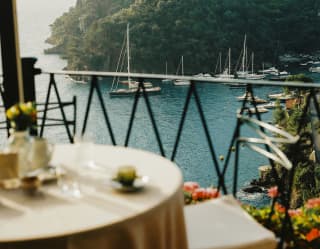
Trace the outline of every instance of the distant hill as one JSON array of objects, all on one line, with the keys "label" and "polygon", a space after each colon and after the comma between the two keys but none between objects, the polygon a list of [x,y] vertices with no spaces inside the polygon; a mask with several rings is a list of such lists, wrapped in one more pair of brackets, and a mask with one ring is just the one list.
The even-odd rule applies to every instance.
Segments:
[{"label": "distant hill", "polygon": [[238,60],[243,44],[244,35],[247,34],[247,43],[249,52],[254,51],[256,64],[260,69],[262,61],[277,65],[279,56],[288,53],[312,53],[320,49],[320,0],[314,0],[199,0],[78,0],[76,6],[57,19],[52,26],[52,34],[47,40],[54,48],[45,51],[59,53],[68,60],[68,69],[81,70],[102,70],[115,71],[127,23],[130,22],[131,29],[130,33],[132,65],[132,71],[147,72],[164,72],[165,61],[168,61],[169,73],[175,73],[181,55],[184,55],[186,73],[207,72],[213,72],[220,51],[225,58],[229,46],[232,50],[232,60],[234,67]]}]

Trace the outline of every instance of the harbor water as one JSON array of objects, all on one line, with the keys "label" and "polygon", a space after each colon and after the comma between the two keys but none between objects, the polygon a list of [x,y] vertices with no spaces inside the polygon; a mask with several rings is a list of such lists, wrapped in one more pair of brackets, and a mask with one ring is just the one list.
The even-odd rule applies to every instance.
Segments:
[{"label": "harbor water", "polygon": [[[49,45],[45,43],[45,39],[50,35],[50,24],[77,1],[73,0],[57,0],[53,2],[38,0],[17,0],[20,37],[20,48],[22,57],[37,57],[36,67],[46,70],[62,70],[66,65],[66,61],[61,59],[58,55],[48,55],[43,52]],[[226,156],[236,124],[236,114],[241,104],[236,97],[244,94],[244,89],[238,88],[232,89],[222,84],[198,83],[197,89],[205,115],[216,156],[222,168],[223,162],[218,159],[220,155]],[[216,183],[216,175],[211,155],[199,114],[193,98],[187,115],[175,161],[182,170],[186,181],[196,181],[205,187]],[[175,142],[188,88],[187,86],[176,87],[171,84],[154,81],[154,85],[159,85],[162,89],[161,94],[150,96],[150,102],[166,155],[170,159]],[[99,81],[105,103],[117,144],[124,145],[134,98],[130,97],[120,98],[110,98],[108,92],[111,86],[112,79],[106,79]],[[129,144],[130,146],[160,153],[156,138],[144,100],[140,99]],[[89,90],[89,84],[80,84],[72,83],[66,76],[55,76],[63,101],[70,101],[75,94],[78,103],[77,116],[77,130],[81,131]],[[89,117],[88,125],[86,134],[96,143],[111,144],[110,136],[96,95],[94,95]],[[266,159],[245,147],[241,147],[240,152],[239,187],[246,185],[254,178],[258,178],[258,166],[269,164]],[[68,141],[64,127],[50,128],[45,129],[45,135],[51,142],[63,143]],[[44,102],[49,82],[49,75],[36,76],[37,102]],[[267,99],[267,94],[276,93],[282,90],[276,87],[259,87],[254,89],[254,93],[261,98]],[[254,195],[242,195],[243,199],[261,202],[263,195],[256,194]],[[272,122],[272,110],[262,115],[263,121]],[[227,182],[230,187],[233,171],[231,163],[227,173]],[[244,127],[241,131],[244,136],[252,136],[254,132]],[[60,113],[57,111],[49,114],[55,117],[61,117]],[[72,110],[67,110],[69,116]]]}]

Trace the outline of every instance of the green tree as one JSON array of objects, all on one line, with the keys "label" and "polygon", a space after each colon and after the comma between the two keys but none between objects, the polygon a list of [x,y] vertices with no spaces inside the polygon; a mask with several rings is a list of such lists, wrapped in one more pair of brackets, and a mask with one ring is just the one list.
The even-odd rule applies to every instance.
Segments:
[{"label": "green tree", "polygon": [[[46,40],[56,47],[46,52],[60,52],[68,61],[68,69],[76,69],[84,67],[94,70],[114,70],[117,61],[120,53],[122,38],[125,31],[126,22],[130,22],[131,26],[132,66],[133,71],[163,73],[165,61],[168,61],[169,73],[175,73],[181,56],[184,55],[186,73],[191,74],[203,71],[213,72],[219,52],[226,54],[227,49],[232,47],[232,61],[235,66],[242,48],[243,38],[246,33],[248,48],[255,52],[255,64],[260,65],[264,62],[277,63],[279,55],[293,52],[297,53],[312,52],[320,49],[320,29],[319,4],[317,0],[300,1],[296,0],[244,0],[240,1],[230,0],[135,0],[78,0],[77,5],[55,21],[52,26],[52,35]],[[73,48],[77,49],[81,52],[75,53]]]}]

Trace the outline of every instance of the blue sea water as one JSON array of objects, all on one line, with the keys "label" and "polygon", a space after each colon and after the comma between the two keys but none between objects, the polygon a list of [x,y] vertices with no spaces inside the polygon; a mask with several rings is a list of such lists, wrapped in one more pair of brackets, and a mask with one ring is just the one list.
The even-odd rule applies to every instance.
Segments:
[{"label": "blue sea water", "polygon": [[[65,61],[55,55],[46,55],[42,52],[48,45],[43,43],[50,33],[49,26],[54,20],[75,3],[75,0],[57,0],[49,4],[41,0],[18,0],[18,11],[21,51],[22,56],[30,56],[38,58],[37,67],[47,70],[60,70],[66,65]],[[226,156],[236,124],[236,114],[241,104],[236,98],[244,93],[244,89],[231,89],[227,86],[207,83],[198,83],[197,89],[205,115],[217,158],[221,155]],[[212,158],[198,111],[193,99],[190,105],[175,161],[182,170],[185,180],[192,181],[198,181],[202,186],[216,185],[216,176]],[[164,84],[155,81],[154,85],[160,85],[162,89],[161,94],[150,97],[151,105],[167,158],[171,157],[184,105],[188,87],[176,87],[171,84]],[[110,79],[99,82],[103,95],[104,101],[118,145],[123,145],[128,127],[133,101],[133,97],[123,98],[110,98],[108,92],[111,85]],[[129,144],[130,146],[160,153],[150,119],[143,99],[140,99]],[[78,105],[77,130],[81,131],[89,90],[89,84],[74,84],[63,76],[55,76],[63,100],[71,100],[72,96],[77,96]],[[258,178],[258,166],[268,164],[265,158],[251,151],[245,147],[241,147],[240,154],[239,187],[247,184],[254,178]],[[96,95],[94,95],[88,123],[87,133],[96,143],[111,144],[110,137]],[[44,101],[49,81],[49,75],[36,76],[37,98],[38,102]],[[53,128],[45,130],[45,136],[53,142],[68,142],[64,127]],[[258,97],[266,99],[267,94],[282,91],[276,87],[258,87],[253,90]],[[243,199],[258,201],[265,200],[264,195],[242,195]],[[226,175],[227,183],[230,187],[232,180],[233,172],[231,163]],[[272,111],[262,115],[263,120],[267,122],[272,121]],[[242,129],[243,134],[247,136],[253,136],[252,130]],[[50,114],[52,116],[61,116],[57,111]],[[224,163],[219,161],[221,168]],[[68,110],[68,115],[72,114]]]}]

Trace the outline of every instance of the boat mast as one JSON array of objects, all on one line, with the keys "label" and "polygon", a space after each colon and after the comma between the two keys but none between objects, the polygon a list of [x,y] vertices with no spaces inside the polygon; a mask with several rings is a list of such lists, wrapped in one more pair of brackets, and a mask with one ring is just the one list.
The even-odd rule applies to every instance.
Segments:
[{"label": "boat mast", "polygon": [[228,73],[230,76],[231,72],[231,48],[229,48],[228,55],[229,58],[228,63]]},{"label": "boat mast", "polygon": [[165,69],[166,75],[167,77],[167,60],[165,64]]},{"label": "boat mast", "polygon": [[128,82],[129,86],[131,85],[130,72],[130,53],[129,46],[130,48],[129,43],[129,22],[127,25],[127,64],[128,78]]},{"label": "boat mast", "polygon": [[244,75],[245,70],[246,58],[247,54],[246,47],[246,35],[245,33],[243,48],[243,52],[242,65],[242,69]]},{"label": "boat mast", "polygon": [[254,72],[254,52],[252,52],[252,75]]},{"label": "boat mast", "polygon": [[182,54],[181,60],[182,74],[183,77],[184,75],[184,67],[183,56]]},{"label": "boat mast", "polygon": [[222,73],[221,62],[221,57],[222,55],[220,51],[219,53],[219,73],[221,74]]}]

